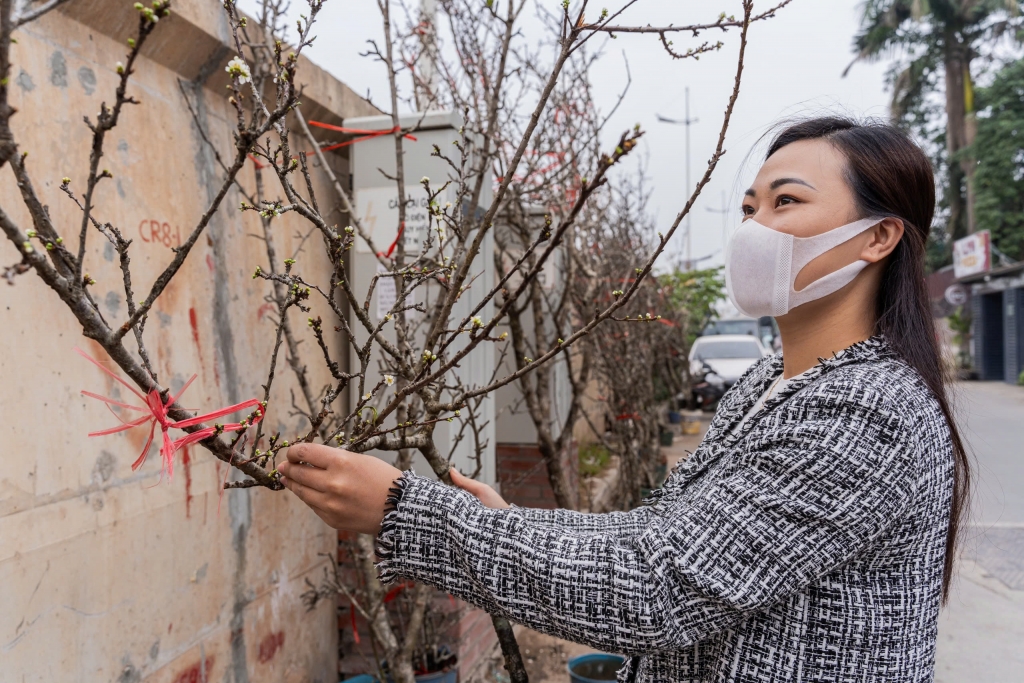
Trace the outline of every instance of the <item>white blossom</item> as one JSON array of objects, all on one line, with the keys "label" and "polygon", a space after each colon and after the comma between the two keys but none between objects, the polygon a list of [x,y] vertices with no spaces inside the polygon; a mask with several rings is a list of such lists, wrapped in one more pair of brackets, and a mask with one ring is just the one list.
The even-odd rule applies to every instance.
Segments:
[{"label": "white blossom", "polygon": [[427,176],[423,176],[420,181],[421,183],[425,183],[425,184],[430,182],[430,178]]},{"label": "white blossom", "polygon": [[363,401],[367,401],[371,399],[372,397],[372,391],[367,393],[362,396]]},{"label": "white blossom", "polygon": [[395,381],[395,380],[394,376],[386,374],[383,379],[386,386],[390,386],[394,385]]},{"label": "white blossom", "polygon": [[472,323],[474,327],[481,327],[483,326],[483,322],[481,317],[479,316],[473,316],[471,319]]},{"label": "white blossom", "polygon": [[251,81],[251,73],[248,66],[241,57],[235,56],[228,64],[225,69],[232,77],[237,78],[241,86]]}]

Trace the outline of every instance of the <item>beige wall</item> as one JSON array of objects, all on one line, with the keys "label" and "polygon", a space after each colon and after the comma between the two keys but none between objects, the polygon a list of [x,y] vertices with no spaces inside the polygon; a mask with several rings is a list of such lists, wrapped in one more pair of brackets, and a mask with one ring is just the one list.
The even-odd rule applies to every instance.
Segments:
[{"label": "beige wall", "polygon": [[[142,430],[89,440],[85,433],[116,423],[102,405],[77,393],[83,389],[116,396],[118,387],[71,351],[76,344],[100,359],[100,349],[83,338],[74,318],[33,273],[0,286],[3,350],[0,354],[0,439],[4,454],[0,478],[0,681],[167,681],[335,681],[336,677],[336,616],[331,603],[307,614],[300,601],[305,579],[318,580],[337,536],[290,495],[261,490],[219,492],[227,469],[201,448],[192,448],[188,465],[179,452],[172,480],[162,479],[156,451],[137,473],[129,469],[146,437]],[[176,80],[188,80],[221,152],[231,152],[230,116],[225,99],[223,65],[234,53],[222,45],[228,34],[217,1],[175,2],[174,16],[159,25],[129,90],[143,105],[127,108],[121,125],[109,135],[103,165],[114,174],[97,190],[98,219],[114,223],[135,241],[131,250],[137,292],[144,292],[172,254],[169,247],[196,222],[221,175],[196,133]],[[266,261],[251,212],[244,219],[236,209],[241,197],[232,192],[149,320],[146,338],[161,382],[176,388],[194,371],[200,375],[183,402],[203,412],[260,394],[274,328],[264,316],[265,283],[250,279],[255,266]],[[11,75],[15,130],[37,187],[66,240],[73,244],[81,214],[59,190],[62,175],[81,188],[87,171],[89,138],[81,116],[95,116],[102,99],[110,102],[116,81],[113,65],[124,58],[124,41],[136,20],[128,0],[77,1],[18,31]],[[310,117],[334,120],[376,112],[344,86],[306,62],[302,74]],[[124,321],[126,309],[114,254],[101,236],[93,232],[86,268],[98,282],[93,291],[108,321]],[[281,369],[267,424],[293,434],[300,421],[288,415],[291,376]],[[26,230],[29,224],[8,167],[0,170],[0,203]],[[291,253],[298,224],[282,219],[275,232],[280,250]],[[297,258],[307,273],[324,270],[314,247]],[[20,260],[7,241],[0,244],[0,265]],[[333,192],[320,181],[318,191],[321,207],[335,203]],[[247,165],[240,178],[251,188],[254,169]],[[208,74],[206,88],[195,83]]]}]

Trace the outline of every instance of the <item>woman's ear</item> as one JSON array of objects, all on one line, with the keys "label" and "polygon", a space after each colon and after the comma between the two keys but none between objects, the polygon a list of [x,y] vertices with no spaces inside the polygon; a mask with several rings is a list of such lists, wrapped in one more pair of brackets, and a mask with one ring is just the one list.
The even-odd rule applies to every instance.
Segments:
[{"label": "woman's ear", "polygon": [[896,247],[903,236],[905,228],[902,220],[898,218],[887,217],[868,231],[869,239],[861,253],[861,259],[870,263],[876,263],[889,256]]}]

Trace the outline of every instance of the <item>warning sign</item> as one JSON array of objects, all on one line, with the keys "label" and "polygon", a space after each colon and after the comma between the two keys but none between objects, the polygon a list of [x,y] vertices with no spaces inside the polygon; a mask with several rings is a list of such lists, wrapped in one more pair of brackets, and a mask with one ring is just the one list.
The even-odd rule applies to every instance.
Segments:
[{"label": "warning sign", "polygon": [[[356,189],[354,200],[363,226],[369,234],[377,250],[386,254],[395,242],[399,226],[399,198],[396,186]],[[427,194],[421,185],[405,186],[405,228],[403,232],[403,240],[406,253],[413,255],[419,253],[430,225],[429,202]],[[371,250],[364,240],[356,238],[356,250],[362,253],[371,253]]]}]

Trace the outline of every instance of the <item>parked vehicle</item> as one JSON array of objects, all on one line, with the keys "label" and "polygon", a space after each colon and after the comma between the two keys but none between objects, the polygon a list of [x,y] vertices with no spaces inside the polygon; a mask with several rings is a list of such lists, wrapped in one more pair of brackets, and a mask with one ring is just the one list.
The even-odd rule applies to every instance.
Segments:
[{"label": "parked vehicle", "polygon": [[707,325],[703,331],[702,336],[721,335],[742,335],[753,336],[760,340],[765,347],[777,351],[781,349],[779,331],[774,319],[770,317],[763,317],[758,319],[743,317],[714,320]]},{"label": "parked vehicle", "polygon": [[771,353],[756,336],[745,334],[718,334],[700,337],[694,342],[689,356],[691,377],[694,379],[692,404],[702,409],[712,410],[726,390],[731,387],[748,368],[763,357]]}]

